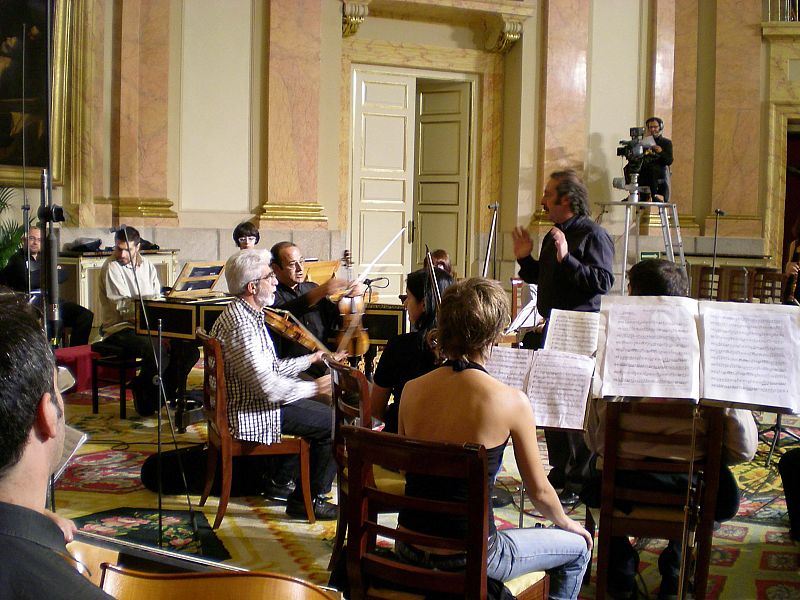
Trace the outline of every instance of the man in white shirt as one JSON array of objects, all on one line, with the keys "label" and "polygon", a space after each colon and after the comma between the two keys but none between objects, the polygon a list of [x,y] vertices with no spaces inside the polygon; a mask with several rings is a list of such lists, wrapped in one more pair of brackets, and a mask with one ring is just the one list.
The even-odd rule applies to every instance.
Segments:
[{"label": "man in white shirt", "polygon": [[[102,266],[100,280],[100,297],[102,312],[102,325],[100,331],[106,345],[121,348],[124,355],[140,357],[143,361],[140,373],[131,385],[133,391],[135,410],[142,416],[153,414],[159,406],[159,390],[154,378],[158,371],[156,364],[157,351],[155,338],[135,334],[135,304],[140,299],[151,299],[160,296],[161,287],[155,267],[140,253],[141,241],[139,232],[134,227],[127,227],[116,232],[114,253]],[[162,357],[162,379],[167,400],[174,400],[180,388],[185,387],[186,378],[199,357],[199,350],[196,346],[176,340],[165,342]]]},{"label": "man in white shirt", "polygon": [[[297,375],[322,359],[323,354],[319,352],[295,358],[279,359],[265,324],[263,309],[274,302],[277,280],[270,266],[270,255],[266,251],[248,250],[238,251],[226,261],[225,273],[229,291],[236,296],[215,323],[210,333],[221,342],[224,357],[228,402],[228,417],[231,434],[237,438],[268,444],[279,442],[282,434],[301,436],[310,443],[310,470],[312,498],[316,519],[331,520],[337,517],[337,507],[323,498],[330,490],[336,470],[332,455],[332,408],[311,398],[330,394],[331,382],[329,377],[321,377],[313,381],[302,380]],[[301,486],[298,483],[288,499],[286,512],[291,516],[306,518]]]}]

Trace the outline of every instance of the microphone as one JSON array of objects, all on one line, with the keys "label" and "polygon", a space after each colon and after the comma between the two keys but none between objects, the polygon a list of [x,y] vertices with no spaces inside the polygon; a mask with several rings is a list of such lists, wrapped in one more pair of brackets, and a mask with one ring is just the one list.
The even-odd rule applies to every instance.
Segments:
[{"label": "microphone", "polygon": [[497,210],[499,207],[499,202],[494,202],[496,203],[489,204],[487,207],[488,209],[493,210]]},{"label": "microphone", "polygon": [[720,216],[726,216],[726,212],[724,210],[720,209],[715,209],[714,212],[715,215]]},{"label": "microphone", "polygon": [[387,281],[389,280],[385,277],[376,277],[378,278],[370,279],[368,278],[363,280],[363,284],[368,286],[372,284],[373,283],[383,281]]}]

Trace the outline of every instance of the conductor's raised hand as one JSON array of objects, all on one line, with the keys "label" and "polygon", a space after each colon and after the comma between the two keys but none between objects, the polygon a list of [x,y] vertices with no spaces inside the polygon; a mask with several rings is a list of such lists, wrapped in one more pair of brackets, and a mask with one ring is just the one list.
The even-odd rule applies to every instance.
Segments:
[{"label": "conductor's raised hand", "polygon": [[533,248],[533,243],[527,230],[521,227],[517,227],[512,230],[513,249],[515,258],[520,259],[531,255]]}]

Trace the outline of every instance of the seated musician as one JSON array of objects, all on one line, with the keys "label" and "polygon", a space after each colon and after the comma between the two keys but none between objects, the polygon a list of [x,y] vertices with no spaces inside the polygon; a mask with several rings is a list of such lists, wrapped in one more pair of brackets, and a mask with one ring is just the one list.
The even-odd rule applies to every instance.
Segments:
[{"label": "seated musician", "polygon": [[[34,293],[40,292],[41,284],[41,255],[42,245],[41,232],[37,226],[30,229],[26,242],[27,248],[20,248],[18,252],[10,257],[6,266],[0,273],[0,283],[20,292],[29,292],[28,279],[30,275],[30,291]],[[66,300],[60,299],[59,305],[62,324],[71,328],[71,334],[69,340],[69,346],[76,346],[88,344],[91,332],[94,315],[90,310],[76,303]],[[59,266],[58,275],[58,282],[63,283],[66,279],[66,274]],[[41,294],[34,299],[34,304],[42,308]]]},{"label": "seated musician", "polygon": [[[739,503],[739,492],[736,480],[728,466],[753,459],[757,444],[757,429],[751,411],[739,409],[726,409],[724,417],[723,450],[723,466],[721,472],[715,517],[717,521],[729,520],[737,514]],[[688,281],[685,270],[675,263],[660,259],[648,259],[635,264],[629,271],[630,294],[634,296],[688,296]],[[611,537],[609,592],[614,598],[635,598],[636,591],[635,575],[638,571],[639,556],[627,537]],[[651,448],[633,448],[625,454],[631,458],[663,457],[675,447],[657,444],[659,433],[691,433],[692,420],[663,418],[655,422],[651,419],[637,421],[632,415],[625,428],[652,433],[654,441]],[[663,600],[677,595],[681,553],[680,540],[671,540],[659,558],[659,570],[662,578],[658,599]],[[603,455],[606,403],[601,399],[595,399],[590,402],[586,436],[587,445],[598,457]],[[646,490],[685,490],[687,486],[686,478],[636,472],[631,474],[631,481],[625,483]],[[599,507],[600,473],[596,472],[580,495],[588,506]],[[687,447],[686,454],[688,460],[689,451]]]},{"label": "seated musician", "polygon": [[[227,260],[225,270],[228,287],[235,298],[214,324],[211,334],[220,340],[224,357],[228,399],[228,411],[231,434],[237,438],[268,444],[280,441],[282,433],[301,436],[310,443],[310,472],[314,511],[317,519],[330,520],[337,517],[337,506],[326,501],[324,496],[330,491],[336,469],[332,454],[332,429],[333,417],[331,407],[310,399],[321,394],[330,395],[331,386],[330,377],[309,381],[300,380],[296,375],[322,359],[322,351],[296,358],[279,359],[265,325],[263,309],[273,303],[277,281],[271,268],[269,255],[266,251],[240,250]],[[307,518],[299,480],[288,499],[286,511],[289,516]]]},{"label": "seated musician", "polygon": [[[444,293],[438,316],[438,342],[440,354],[447,359],[441,367],[406,384],[402,396],[399,418],[399,433],[416,439],[441,442],[483,444],[487,449],[490,489],[494,484],[509,437],[525,485],[536,508],[554,524],[555,528],[496,529],[490,503],[487,577],[505,582],[529,572],[546,570],[550,575],[550,598],[577,598],[583,575],[591,555],[592,539],[585,529],[566,515],[555,491],[547,479],[540,457],[533,411],[525,394],[494,379],[483,369],[493,344],[509,321],[509,303],[506,293],[497,282],[478,277],[452,284]],[[445,519],[441,514],[432,519],[427,514],[401,511],[398,521],[401,526],[420,532],[456,534],[467,526],[462,518]],[[452,499],[462,496],[465,491],[452,483],[408,475],[406,487],[407,494],[435,498]],[[402,543],[396,545],[396,551],[407,560],[441,568],[464,568],[458,556],[440,556]]]},{"label": "seated musician", "polygon": [[0,438],[3,442],[0,446],[0,565],[0,598],[41,598],[68,599],[111,598],[78,572],[65,547],[65,541],[71,541],[76,530],[74,523],[45,510],[50,475],[56,468],[62,455],[65,431],[64,404],[56,376],[54,356],[39,322],[31,313],[31,307],[5,295],[0,301],[0,397]]},{"label": "seated musician", "polygon": [[256,226],[250,222],[242,222],[236,226],[232,234],[234,242],[239,249],[252,249],[260,242],[260,234]]},{"label": "seated musician", "polygon": [[[437,307],[434,289],[431,284],[429,271],[422,269],[409,274],[406,281],[406,294],[400,297],[415,331],[397,336],[389,341],[382,354],[377,368],[375,372],[371,395],[371,407],[372,415],[385,422],[385,431],[396,433],[398,425],[398,416],[401,394],[406,383],[431,371],[437,366],[437,357],[430,345],[427,334],[437,326],[436,315]],[[453,279],[444,271],[438,268],[434,271],[441,294],[453,283]],[[390,395],[395,399],[389,404]]]},{"label": "seated musician", "polygon": [[[339,311],[337,306],[327,297],[348,287],[349,283],[345,280],[332,277],[320,285],[306,280],[305,261],[299,248],[291,242],[284,241],[276,244],[271,248],[271,265],[278,280],[275,296],[274,308],[284,309],[293,314],[317,339],[326,344],[334,334],[339,322]],[[273,339],[277,354],[281,358],[305,356],[312,351],[298,343],[275,335]],[[314,365],[307,374],[315,378],[327,373],[325,365],[321,363]],[[363,287],[359,286],[353,293],[363,293]]]},{"label": "seated musician", "polygon": [[[157,351],[155,338],[135,334],[135,305],[142,299],[150,299],[160,297],[161,287],[155,266],[140,254],[141,240],[139,232],[131,226],[115,232],[115,246],[112,256],[105,261],[101,269],[99,291],[102,314],[101,334],[106,345],[121,348],[124,355],[142,358],[142,369],[130,386],[133,393],[135,409],[140,416],[149,416],[158,409],[160,397],[159,388],[153,381],[158,371],[156,364]],[[161,372],[165,395],[168,401],[174,400],[185,386],[188,375],[199,358],[199,350],[195,344],[176,340],[164,340],[163,345]]]},{"label": "seated musician", "polygon": [[[430,253],[431,259],[434,267],[442,270],[454,279],[457,278],[451,264],[451,260],[447,251],[443,249],[436,249]],[[426,261],[427,263],[427,256]]]}]

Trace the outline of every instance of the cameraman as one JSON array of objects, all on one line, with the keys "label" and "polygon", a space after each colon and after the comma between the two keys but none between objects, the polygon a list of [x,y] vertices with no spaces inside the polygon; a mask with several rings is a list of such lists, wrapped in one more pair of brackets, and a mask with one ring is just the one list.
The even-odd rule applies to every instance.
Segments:
[{"label": "cameraman", "polygon": [[672,141],[662,135],[664,125],[663,120],[657,117],[650,117],[646,122],[646,127],[649,134],[653,139],[654,145],[646,149],[639,179],[639,185],[651,187],[651,194],[661,196],[664,202],[669,202],[670,192],[669,167],[673,161],[673,150]]}]

